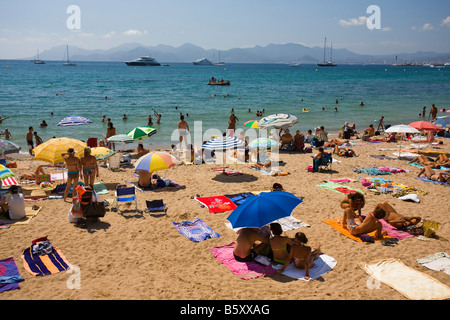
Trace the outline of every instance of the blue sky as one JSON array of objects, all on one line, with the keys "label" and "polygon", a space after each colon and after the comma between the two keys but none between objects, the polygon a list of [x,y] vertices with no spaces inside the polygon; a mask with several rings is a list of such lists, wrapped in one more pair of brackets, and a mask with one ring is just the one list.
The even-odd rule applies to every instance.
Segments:
[{"label": "blue sky", "polygon": [[[335,48],[346,48],[360,54],[388,54],[421,51],[450,52],[450,0],[323,0],[319,1],[287,0],[230,0],[224,1],[202,0],[130,0],[124,1],[86,0],[19,0],[15,1],[1,0],[0,5],[0,59],[28,57],[57,45],[66,44],[87,49],[108,49],[127,42],[136,42],[146,45],[168,44],[176,47],[189,42],[207,49],[213,48],[223,50],[238,47],[264,46],[271,43],[298,43],[308,46],[322,46],[325,35]],[[372,15],[366,11],[370,5],[377,5],[381,11],[381,29],[369,30],[365,20]],[[65,22],[69,17],[67,9],[71,4],[80,7],[80,30],[69,30]]]}]

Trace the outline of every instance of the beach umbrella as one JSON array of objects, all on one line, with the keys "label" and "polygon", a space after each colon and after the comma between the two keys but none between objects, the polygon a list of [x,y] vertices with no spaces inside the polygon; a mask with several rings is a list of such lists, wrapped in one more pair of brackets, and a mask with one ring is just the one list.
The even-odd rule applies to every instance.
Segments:
[{"label": "beach umbrella", "polygon": [[154,127],[148,126],[139,126],[141,127],[137,127],[125,134],[127,135],[132,138],[133,138],[134,141],[139,141],[147,138],[157,133],[157,131]]},{"label": "beach umbrella", "polygon": [[276,141],[272,139],[268,138],[257,138],[248,144],[248,147],[253,149],[258,148],[268,148],[279,145],[280,144]]},{"label": "beach umbrella", "polygon": [[434,124],[430,122],[424,121],[415,121],[417,122],[410,123],[409,126],[411,126],[419,130],[432,131],[438,131],[442,130],[441,128]]},{"label": "beach umbrella", "polygon": [[248,198],[229,215],[227,219],[231,224],[233,228],[251,227],[260,228],[279,219],[290,216],[292,212],[302,201],[301,199],[290,193],[282,191],[273,191],[271,192],[263,192],[257,195]]},{"label": "beach umbrella", "polygon": [[108,142],[127,143],[131,143],[135,142],[134,139],[129,136],[125,134],[118,134],[120,135],[115,135],[110,137],[106,139]]},{"label": "beach umbrella", "polygon": [[202,146],[203,149],[210,150],[219,151],[217,152],[223,151],[240,148],[245,148],[245,141],[241,140],[236,137],[228,137],[230,136],[225,137],[221,136],[208,141],[207,143]]},{"label": "beach umbrella", "polygon": [[64,138],[54,138],[47,141],[41,144],[35,148],[33,150],[35,156],[35,160],[39,160],[47,162],[54,164],[64,162],[64,158],[60,155],[63,153],[66,153],[69,148],[73,148],[75,152],[75,156],[79,158],[83,156],[84,152],[84,148],[88,145],[80,140],[63,137]]},{"label": "beach umbrella", "polygon": [[245,126],[252,128],[260,129],[259,124],[258,125],[259,121],[257,120],[250,120],[252,121],[248,121],[244,123],[244,127]]},{"label": "beach umbrella", "polygon": [[385,132],[390,133],[420,133],[417,129],[411,126],[402,124],[400,125],[398,125],[392,126],[385,130]]},{"label": "beach umbrella", "polygon": [[0,180],[2,180],[6,179],[10,177],[14,177],[15,175],[10,169],[5,166],[0,164]]},{"label": "beach umbrella", "polygon": [[433,120],[433,124],[442,129],[446,128],[450,128],[450,116],[444,116],[442,117],[438,117],[434,122]]},{"label": "beach umbrella", "polygon": [[7,140],[0,139],[0,154],[6,154],[19,153],[19,152],[21,149],[22,148],[18,145],[14,143]]},{"label": "beach umbrella", "polygon": [[135,165],[135,171],[144,171],[153,172],[168,169],[179,163],[179,162],[175,157],[168,153],[164,152],[154,152],[145,155],[141,157],[136,161]]},{"label": "beach umbrella", "polygon": [[285,129],[292,126],[297,123],[298,123],[298,119],[294,116],[289,114],[275,114],[268,116],[261,119],[258,123],[259,127],[263,129],[271,128],[271,127],[279,129]]},{"label": "beach umbrella", "polygon": [[91,124],[93,122],[92,121],[84,117],[78,116],[70,116],[61,120],[57,125],[57,126],[64,127],[71,126],[75,126]]},{"label": "beach umbrella", "polygon": [[116,153],[112,150],[108,148],[104,147],[93,147],[95,148],[91,148],[91,155],[95,157],[97,160],[98,161],[104,160],[115,154]]}]

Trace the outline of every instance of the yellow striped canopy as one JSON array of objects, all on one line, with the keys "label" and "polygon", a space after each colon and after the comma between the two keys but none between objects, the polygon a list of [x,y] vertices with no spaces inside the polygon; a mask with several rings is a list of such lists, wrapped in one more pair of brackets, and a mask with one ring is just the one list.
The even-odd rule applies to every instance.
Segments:
[{"label": "yellow striped canopy", "polygon": [[64,137],[62,138],[57,138],[51,139],[45,142],[33,149],[35,160],[39,160],[55,164],[64,162],[64,158],[60,155],[67,152],[69,148],[73,148],[75,151],[75,157],[81,158],[84,154],[84,148],[87,147],[87,144],[79,140]]}]

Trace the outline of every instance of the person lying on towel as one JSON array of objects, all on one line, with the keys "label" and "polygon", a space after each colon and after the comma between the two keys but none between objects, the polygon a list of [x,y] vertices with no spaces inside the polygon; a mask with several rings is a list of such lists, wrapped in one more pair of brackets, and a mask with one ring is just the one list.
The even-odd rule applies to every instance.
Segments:
[{"label": "person lying on towel", "polygon": [[384,220],[388,222],[389,224],[398,229],[404,229],[412,225],[416,225],[423,219],[420,217],[416,216],[406,217],[401,214],[396,212],[396,210],[390,205],[386,202],[384,203],[378,203],[375,209],[380,208],[384,210],[386,214],[384,218]]}]

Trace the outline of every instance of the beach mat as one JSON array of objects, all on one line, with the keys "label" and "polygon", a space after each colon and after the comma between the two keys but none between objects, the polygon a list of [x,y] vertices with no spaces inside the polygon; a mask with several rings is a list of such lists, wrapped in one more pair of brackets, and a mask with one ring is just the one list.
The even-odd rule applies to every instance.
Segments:
[{"label": "beach mat", "polygon": [[23,281],[23,279],[20,275],[16,263],[12,257],[6,259],[0,260],[0,293],[7,291],[19,289],[19,282]]},{"label": "beach mat", "polygon": [[351,187],[347,186],[337,183],[328,181],[328,182],[321,184],[316,185],[316,186],[339,193],[347,194],[353,192],[358,192],[362,194],[364,194],[364,192],[356,188]]},{"label": "beach mat", "polygon": [[210,248],[212,255],[220,262],[230,269],[234,274],[239,276],[242,280],[247,280],[264,276],[268,276],[273,275],[277,271],[269,264],[268,266],[264,266],[255,262],[240,262],[234,259],[233,250],[235,246],[234,242],[231,243],[227,245],[224,245]]},{"label": "beach mat", "polygon": [[[283,218],[273,221],[281,225],[283,232],[284,232],[297,229],[304,227],[311,227],[310,225],[298,219],[291,216]],[[225,222],[225,225],[229,228],[236,231],[242,228],[235,228],[234,230],[231,224],[229,221]]]},{"label": "beach mat", "polygon": [[417,259],[417,262],[422,265],[432,270],[439,271],[446,273],[448,275],[450,275],[450,257],[447,253],[443,252],[437,252],[437,253],[427,256],[423,258]]},{"label": "beach mat", "polygon": [[55,274],[60,272],[69,270],[72,266],[58,248],[52,246],[52,250],[50,254],[40,255],[33,254],[32,247],[34,244],[38,244],[42,242],[47,241],[45,237],[34,241],[32,246],[31,246],[23,250],[22,254],[23,264],[25,270],[34,276],[41,276]]},{"label": "beach mat", "polygon": [[207,207],[209,212],[212,213],[218,213],[222,212],[231,211],[237,208],[237,206],[230,199],[225,196],[221,195],[223,196],[205,197],[199,197],[195,198],[198,202]]},{"label": "beach mat", "polygon": [[[368,244],[372,242],[365,242],[359,237],[361,236],[355,236],[351,234],[348,230],[343,227],[341,223],[338,222],[338,219],[329,219],[327,220],[325,219],[321,221],[327,224],[340,233],[345,236],[360,243]],[[384,238],[377,238],[375,237],[376,231],[374,231],[368,234],[368,235],[372,237],[375,243],[376,242],[380,242],[384,240]]]},{"label": "beach mat", "polygon": [[[328,255],[322,254],[314,261],[314,265],[309,269],[309,275],[310,279],[305,279],[305,269],[299,269],[295,267],[293,262],[289,264],[282,274],[295,279],[300,279],[305,281],[309,281],[320,277],[332,270],[337,264],[336,260]],[[272,266],[276,269],[281,269],[283,266],[280,264]]]},{"label": "beach mat", "polygon": [[5,217],[1,215],[0,216],[0,225],[18,226],[22,225],[26,225],[41,211],[42,207],[38,207],[35,211],[32,207],[25,207],[25,211],[26,215],[25,217],[19,220],[11,220],[5,219]]},{"label": "beach mat", "polygon": [[368,156],[375,159],[384,160],[398,160],[398,158],[388,156],[384,155],[370,155]]},{"label": "beach mat", "polygon": [[[439,300],[450,299],[450,288],[430,276],[411,268],[407,266],[401,261],[397,259],[392,258],[388,259],[382,259],[369,262],[359,262],[358,265],[368,274],[376,280],[381,282],[396,290],[402,294],[407,298],[413,300]],[[376,284],[372,282],[374,286]]]},{"label": "beach mat", "polygon": [[231,200],[236,206],[238,206],[242,204],[247,198],[255,196],[253,193],[249,192],[245,193],[229,194],[225,194],[224,196]]},{"label": "beach mat", "polygon": [[447,186],[450,186],[450,184],[449,183],[443,182],[427,179],[426,177],[422,176],[420,177],[413,177],[413,178],[424,182],[435,183]]},{"label": "beach mat", "polygon": [[97,194],[101,195],[108,194],[109,192],[107,188],[103,182],[99,181],[99,182],[94,183],[94,190]]},{"label": "beach mat", "polygon": [[184,236],[192,241],[197,242],[212,238],[218,238],[220,237],[219,233],[213,231],[210,226],[200,219],[196,218],[192,221],[173,222],[176,229]]}]

